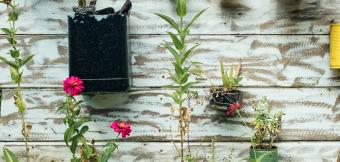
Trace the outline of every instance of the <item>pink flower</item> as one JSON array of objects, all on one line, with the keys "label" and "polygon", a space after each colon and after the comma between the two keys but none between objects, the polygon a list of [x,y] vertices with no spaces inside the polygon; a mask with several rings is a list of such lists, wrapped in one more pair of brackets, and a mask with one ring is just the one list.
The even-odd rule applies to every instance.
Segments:
[{"label": "pink flower", "polygon": [[114,121],[113,123],[112,121],[111,127],[114,131],[120,134],[122,134],[122,138],[124,138],[128,136],[130,136],[130,134],[132,130],[131,125],[124,122]]},{"label": "pink flower", "polygon": [[70,77],[65,79],[64,82],[64,92],[70,95],[71,96],[76,96],[80,94],[83,90],[84,89],[83,82],[80,78],[73,76]]},{"label": "pink flower", "polygon": [[243,104],[238,101],[238,102],[231,104],[227,110],[227,112],[225,114],[228,116],[233,116],[236,110],[241,108],[243,105]]}]

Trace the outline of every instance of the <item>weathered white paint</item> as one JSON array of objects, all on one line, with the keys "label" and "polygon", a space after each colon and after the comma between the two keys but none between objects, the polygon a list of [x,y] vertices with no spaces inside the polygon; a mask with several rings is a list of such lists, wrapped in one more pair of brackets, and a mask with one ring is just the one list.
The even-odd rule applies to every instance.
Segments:
[{"label": "weathered white paint", "polygon": [[[241,82],[243,86],[259,86],[263,87],[274,86],[292,87],[340,86],[339,72],[329,70],[328,36],[257,36],[193,36],[188,40],[192,44],[199,42],[202,44],[191,60],[204,62],[203,69],[215,85],[220,85],[219,61],[222,60],[227,64],[236,63],[241,62],[243,64],[242,75],[245,79]],[[20,44],[25,55],[31,53],[36,54],[33,60],[24,69],[24,87],[62,87],[61,82],[68,74],[68,45],[66,36],[19,36]],[[172,69],[171,64],[172,59],[169,53],[159,46],[161,41],[169,39],[164,36],[131,36],[132,75],[133,87],[159,87],[171,82],[167,72]],[[6,65],[0,62],[0,83],[2,87],[12,87],[9,71]],[[6,44],[0,43],[0,54],[4,54],[10,49]],[[198,86],[209,86],[211,85],[208,79]],[[0,39],[1,42],[7,42],[3,39]]]},{"label": "weathered white paint", "polygon": [[[339,19],[339,12],[340,3],[337,1],[303,0],[299,1],[291,0],[263,0],[259,1],[247,0],[201,0],[198,2],[195,0],[188,0],[188,12],[189,18],[202,9],[209,8],[202,18],[193,27],[191,34],[328,34],[329,26],[333,19],[336,23]],[[75,1],[35,0],[18,0],[22,6],[22,15],[20,19],[20,33],[29,34],[67,34],[67,15],[72,13],[71,8],[75,5]],[[138,0],[134,2],[130,20],[131,24],[131,34],[165,34],[164,30],[168,29],[171,27],[152,13],[159,12],[174,16],[175,14],[175,1],[169,0]],[[117,10],[121,7],[125,0],[102,0],[98,2],[98,8],[110,6],[114,6]],[[0,5],[0,24],[4,24],[6,20],[4,13],[6,6]]]},{"label": "weathered white paint", "polygon": [[[188,17],[205,8],[210,7],[193,27],[189,43],[202,42],[201,46],[192,59],[203,62],[203,67],[209,75],[214,84],[220,84],[218,62],[221,58],[228,64],[242,61],[244,81],[242,83],[244,87],[246,101],[252,98],[267,95],[271,101],[274,111],[283,110],[286,114],[283,120],[283,128],[279,140],[284,142],[278,144],[280,151],[280,160],[290,162],[333,162],[340,147],[339,141],[340,133],[339,114],[340,110],[339,71],[330,71],[328,63],[328,40],[329,24],[339,21],[339,1],[302,0],[263,0],[259,1],[241,0],[188,0]],[[112,138],[112,130],[108,127],[110,122],[117,119],[127,120],[131,122],[134,130],[127,143],[122,143],[119,151],[110,161],[178,161],[178,157],[170,141],[178,140],[177,121],[172,115],[170,109],[173,103],[159,87],[170,82],[164,71],[170,70],[170,55],[159,46],[162,40],[170,40],[162,34],[171,27],[152,13],[159,12],[175,16],[175,4],[173,0],[135,0],[130,19],[131,26],[132,76],[133,84],[132,91],[125,93],[98,94],[93,96],[82,97],[86,102],[84,114],[90,114],[96,121],[89,123],[91,130],[87,136],[100,141]],[[30,53],[36,54],[34,60],[24,67],[25,81],[23,86],[33,88],[23,92],[29,107],[25,117],[33,124],[31,140],[41,142],[32,142],[33,159],[38,162],[68,161],[70,155],[62,140],[65,127],[62,123],[62,115],[55,112],[63,97],[61,82],[68,74],[67,15],[72,13],[71,8],[75,2],[62,0],[18,0],[22,6],[19,27],[19,45],[26,56]],[[232,161],[238,161],[248,154],[249,143],[227,141],[249,141],[249,129],[244,127],[239,118],[226,118],[223,114],[208,106],[206,89],[198,88],[200,95],[205,97],[197,99],[192,113],[191,136],[194,153],[197,149],[200,155],[210,151],[206,143],[202,143],[205,147],[200,146],[200,141],[209,141],[215,137],[221,142],[217,143],[218,161],[222,161],[235,148]],[[0,112],[0,141],[14,149],[17,155],[23,156],[23,143],[19,142],[15,143],[3,141],[22,141],[17,111],[11,98],[11,90],[5,89],[2,94]],[[0,88],[12,88],[7,67],[0,62]],[[113,5],[117,9],[125,0],[99,0],[98,4],[99,8]],[[8,49],[4,36],[0,36],[0,55],[5,56]],[[0,5],[0,28],[7,25],[4,5]],[[251,110],[247,104],[244,114],[246,120],[250,122]],[[319,141],[326,140],[331,142],[292,142],[296,140],[301,141],[315,140]],[[205,81],[201,86],[210,87],[209,81]]]},{"label": "weathered white paint", "polygon": [[[132,123],[134,131],[130,141],[168,141],[172,139],[178,139],[177,126],[178,122],[171,112],[172,100],[167,97],[164,90],[140,90],[127,93],[106,94],[91,96],[83,96],[86,103],[85,114],[89,114],[94,118],[94,122],[88,123],[91,129],[87,136],[98,140],[111,139],[113,132],[109,127],[110,122],[118,119],[127,120]],[[267,94],[274,111],[282,110],[286,114],[283,119],[282,132],[279,139],[286,140],[338,140],[340,136],[339,112],[340,108],[340,90],[336,88],[334,89],[318,88],[284,88],[280,89],[276,88],[244,88],[246,103],[253,98],[259,98]],[[240,140],[247,140],[250,135],[250,129],[244,126],[239,118],[229,118],[225,117],[224,112],[219,112],[210,107],[206,98],[208,97],[204,89],[197,89],[202,97],[192,101],[194,107],[192,114],[192,121],[190,125],[191,139],[196,141],[207,140],[215,136],[221,141]],[[66,128],[62,121],[63,115],[56,113],[58,103],[62,102],[63,96],[62,92],[54,90],[24,90],[24,96],[27,100],[28,109],[25,118],[33,124],[31,141],[54,140],[62,140],[64,132]],[[11,98],[11,90],[3,90],[3,94],[0,124],[0,138],[7,141],[21,140],[19,116]],[[244,109],[244,117],[248,123],[251,119],[251,109],[248,104]]]}]

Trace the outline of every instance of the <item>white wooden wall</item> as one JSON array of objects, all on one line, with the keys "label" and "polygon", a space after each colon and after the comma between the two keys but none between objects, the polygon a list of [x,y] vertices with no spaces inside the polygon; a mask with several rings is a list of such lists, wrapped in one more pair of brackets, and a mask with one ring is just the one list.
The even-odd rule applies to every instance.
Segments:
[{"label": "white wooden wall", "polygon": [[[191,43],[202,42],[200,48],[191,59],[204,62],[204,68],[215,84],[220,84],[218,60],[222,60],[228,64],[242,62],[244,79],[242,89],[246,100],[266,95],[270,99],[273,110],[284,110],[283,128],[278,143],[281,161],[294,162],[321,162],[335,161],[340,144],[340,71],[329,70],[329,24],[340,21],[340,1],[333,0],[188,0],[189,17],[203,8],[210,8],[193,27],[189,40]],[[130,121],[133,126],[133,135],[120,145],[119,151],[114,154],[111,161],[140,161],[171,162],[179,159],[170,141],[178,139],[177,122],[170,109],[173,103],[168,97],[164,97],[166,93],[160,86],[170,83],[165,71],[172,69],[170,62],[171,56],[160,46],[161,40],[169,40],[164,33],[171,28],[152,13],[159,12],[175,16],[175,0],[135,0],[130,19],[131,26],[132,84],[131,91],[124,93],[101,94],[81,97],[86,100],[86,113],[96,120],[90,123],[90,130],[88,137],[100,141],[97,145],[102,145],[105,140],[112,138],[112,130],[108,127],[111,121],[121,119]],[[20,46],[25,55],[32,53],[37,55],[25,68],[24,94],[29,106],[26,117],[33,125],[31,141],[32,162],[55,162],[68,161],[70,154],[63,141],[63,134],[65,127],[62,122],[63,115],[56,113],[57,105],[63,100],[62,81],[68,74],[67,14],[72,14],[71,7],[76,3],[70,0],[20,0],[21,8],[21,16],[18,23],[20,36],[18,36]],[[209,142],[216,137],[218,162],[231,156],[233,162],[248,156],[249,140],[249,129],[243,126],[239,118],[228,118],[208,106],[207,92],[210,83],[207,81],[195,87],[201,96],[195,100],[196,105],[192,114],[191,132],[192,150],[202,158],[210,156]],[[8,146],[18,154],[23,154],[19,117],[11,96],[13,86],[10,82],[8,68],[0,62],[1,105],[0,112],[0,143]],[[99,0],[98,7],[111,6],[121,7],[124,0]],[[3,35],[0,35],[0,55],[5,56],[9,48]],[[5,7],[0,6],[0,27],[7,26]],[[247,104],[244,115],[247,121],[251,121],[251,111]]]}]

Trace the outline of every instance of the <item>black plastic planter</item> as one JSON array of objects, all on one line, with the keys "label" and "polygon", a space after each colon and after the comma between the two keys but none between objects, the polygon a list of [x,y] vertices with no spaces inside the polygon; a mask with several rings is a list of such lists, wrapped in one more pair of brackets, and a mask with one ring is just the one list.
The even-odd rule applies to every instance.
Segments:
[{"label": "black plastic planter", "polygon": [[242,103],[243,97],[242,92],[238,90],[234,90],[230,92],[226,92],[221,88],[219,89],[211,89],[210,91],[211,95],[210,100],[210,104],[214,106],[219,109],[223,110],[223,111],[228,109],[231,104],[238,103],[236,102]]},{"label": "black plastic planter", "polygon": [[110,15],[80,15],[72,17],[68,16],[69,32],[69,72],[71,76],[78,76],[84,81],[85,91],[83,92],[105,92],[124,91],[129,88],[129,77],[128,34],[128,15],[112,14]]}]

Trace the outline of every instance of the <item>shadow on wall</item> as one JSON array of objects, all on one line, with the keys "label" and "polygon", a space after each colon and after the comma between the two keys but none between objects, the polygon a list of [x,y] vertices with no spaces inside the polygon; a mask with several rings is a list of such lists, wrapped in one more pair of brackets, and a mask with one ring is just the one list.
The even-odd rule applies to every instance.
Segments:
[{"label": "shadow on wall", "polygon": [[220,5],[222,12],[223,16],[227,17],[227,16],[232,19],[239,18],[243,15],[248,11],[252,9],[251,8],[247,6],[238,0],[221,0]]},{"label": "shadow on wall", "polygon": [[320,0],[316,0],[312,2],[307,2],[304,0],[277,0],[276,10],[277,12],[277,17],[280,19],[288,19],[294,22],[308,21],[322,19],[323,15],[327,15],[327,13],[322,12],[326,12],[321,9]]},{"label": "shadow on wall", "polygon": [[236,24],[234,20],[241,18],[244,15],[249,11],[252,9],[238,0],[221,0],[220,3],[220,5],[222,13],[222,17],[224,20],[224,25],[229,24],[231,25],[231,29],[232,31],[236,31],[240,30],[240,27]]}]

